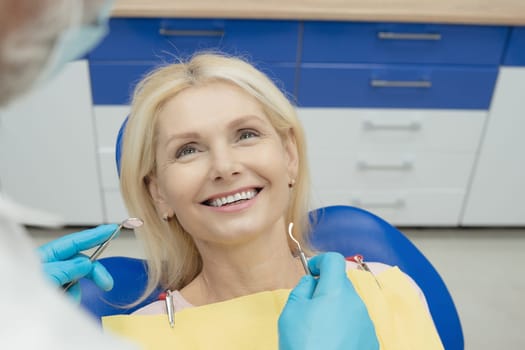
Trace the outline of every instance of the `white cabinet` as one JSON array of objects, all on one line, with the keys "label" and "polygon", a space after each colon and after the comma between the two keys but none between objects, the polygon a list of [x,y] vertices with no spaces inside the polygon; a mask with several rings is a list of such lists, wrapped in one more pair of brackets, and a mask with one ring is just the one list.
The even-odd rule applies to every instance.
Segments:
[{"label": "white cabinet", "polygon": [[110,222],[121,222],[124,218],[128,216],[120,193],[118,176],[115,157],[115,148],[118,132],[124,120],[130,111],[130,107],[122,105],[106,105],[94,107],[95,122],[97,134],[97,157],[99,161],[101,174],[102,196],[106,214],[106,219]]},{"label": "white cabinet", "polygon": [[312,181],[314,207],[342,204],[364,207],[396,225],[425,226],[455,226],[459,224],[461,210],[487,114],[484,110],[436,110],[388,109],[317,108],[301,108],[298,113],[307,134],[308,150]]},{"label": "white cabinet", "polygon": [[501,67],[480,152],[471,186],[466,203],[462,221],[462,225],[481,226],[497,225],[512,226],[518,226],[525,225],[525,78],[525,67]]},{"label": "white cabinet", "polygon": [[98,224],[105,221],[102,204],[98,165],[95,154],[95,132],[93,123],[91,95],[87,61],[77,61],[70,64],[53,80],[0,112],[0,182],[3,192],[21,204],[55,213],[61,216],[67,224]]}]

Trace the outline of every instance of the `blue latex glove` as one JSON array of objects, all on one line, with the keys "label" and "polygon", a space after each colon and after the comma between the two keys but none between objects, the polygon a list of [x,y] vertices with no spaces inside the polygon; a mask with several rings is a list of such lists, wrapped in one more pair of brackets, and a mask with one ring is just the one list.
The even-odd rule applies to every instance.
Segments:
[{"label": "blue latex glove", "polygon": [[[78,280],[83,277],[89,278],[98,286],[105,291],[113,289],[113,278],[101,263],[96,262],[91,262],[88,257],[79,252],[92,248],[101,244],[108,239],[118,226],[115,224],[109,224],[78,232],[67,235],[40,246],[37,250],[43,265],[43,270],[48,279],[58,286],[61,286],[69,282]],[[78,302],[81,298],[79,285],[76,282],[67,292]]]},{"label": "blue latex glove", "polygon": [[279,319],[279,350],[306,350],[313,349],[333,350],[337,349],[352,350],[377,350],[379,346],[374,327],[364,303],[356,292],[350,281],[347,277],[345,269],[346,265],[343,256],[337,253],[324,253],[310,259],[308,264],[313,274],[320,277],[304,276],[292,291],[285,307]]}]

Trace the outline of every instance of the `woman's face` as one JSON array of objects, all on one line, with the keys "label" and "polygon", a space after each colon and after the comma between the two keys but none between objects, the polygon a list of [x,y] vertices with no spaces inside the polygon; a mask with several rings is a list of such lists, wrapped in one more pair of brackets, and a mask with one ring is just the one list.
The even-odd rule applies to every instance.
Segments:
[{"label": "woman's face", "polygon": [[186,231],[199,243],[227,245],[238,244],[262,235],[271,233],[280,234],[285,226],[284,217],[289,204],[290,190],[288,185],[297,174],[297,151],[293,138],[283,141],[273,127],[257,100],[234,85],[221,82],[216,82],[184,90],[168,102],[160,113],[157,128],[159,136],[156,153],[157,173],[149,188],[161,215],[172,211]]}]

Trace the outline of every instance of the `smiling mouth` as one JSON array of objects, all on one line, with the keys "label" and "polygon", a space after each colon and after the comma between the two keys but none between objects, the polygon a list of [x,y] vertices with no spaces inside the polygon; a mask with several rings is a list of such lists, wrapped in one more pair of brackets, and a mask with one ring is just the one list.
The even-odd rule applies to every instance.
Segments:
[{"label": "smiling mouth", "polygon": [[240,202],[250,200],[254,198],[263,188],[255,188],[250,190],[241,191],[231,195],[206,200],[201,203],[208,206],[217,207],[221,207],[239,203]]}]

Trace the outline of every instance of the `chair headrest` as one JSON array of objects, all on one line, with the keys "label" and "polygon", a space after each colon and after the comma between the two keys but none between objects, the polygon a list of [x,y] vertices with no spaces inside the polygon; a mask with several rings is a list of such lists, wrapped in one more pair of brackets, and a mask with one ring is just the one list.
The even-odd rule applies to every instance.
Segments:
[{"label": "chair headrest", "polygon": [[128,119],[129,115],[128,117],[127,115],[121,126],[118,133],[116,142],[115,157],[118,176],[120,177],[121,159],[122,150],[123,144],[122,146],[123,138]]}]

